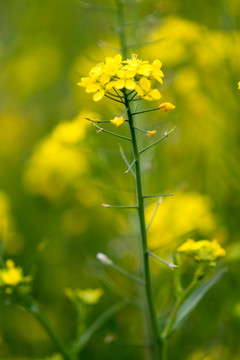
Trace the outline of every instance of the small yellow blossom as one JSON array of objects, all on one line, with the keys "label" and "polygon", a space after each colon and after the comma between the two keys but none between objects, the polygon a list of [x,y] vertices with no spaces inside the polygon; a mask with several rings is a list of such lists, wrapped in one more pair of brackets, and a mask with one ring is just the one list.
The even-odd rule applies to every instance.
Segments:
[{"label": "small yellow blossom", "polygon": [[162,112],[167,112],[176,108],[175,107],[173,104],[166,102],[159,105],[159,110]]},{"label": "small yellow blossom", "polygon": [[149,137],[150,137],[156,133],[158,131],[154,130],[150,131],[151,130],[147,131],[146,135]]},{"label": "small yellow blossom", "polygon": [[219,258],[224,257],[226,254],[225,250],[218,244],[217,240],[210,241],[208,240],[195,241],[191,239],[189,239],[179,247],[177,249],[178,252],[187,254],[188,255],[192,257],[197,261],[209,262],[211,266],[215,266],[215,262],[213,262]]},{"label": "small yellow blossom", "polygon": [[110,122],[118,127],[119,126],[123,124],[125,120],[122,116],[120,117],[114,117],[114,119],[111,119]]},{"label": "small yellow blossom", "polygon": [[82,289],[78,289],[72,290],[74,289],[67,288],[66,290],[65,288],[65,293],[71,300],[78,301],[85,304],[86,305],[93,305],[97,303],[102,295],[103,295],[103,291],[101,288],[93,289],[88,288],[83,290]]},{"label": "small yellow blossom", "polygon": [[88,77],[82,77],[78,85],[84,88],[87,93],[93,93],[93,101],[99,101],[107,94],[114,95],[109,92],[111,89],[120,90],[126,89],[129,90],[135,90],[139,97],[148,101],[158,100],[162,97],[158,89],[152,87],[152,82],[155,81],[162,83],[163,73],[161,69],[162,63],[158,60],[154,60],[152,64],[147,61],[141,61],[136,54],[132,54],[131,58],[126,60],[122,60],[122,56],[118,53],[114,58],[108,57],[102,62],[93,67],[90,71]]},{"label": "small yellow blossom", "polygon": [[240,89],[240,82],[238,82],[238,89]]},{"label": "small yellow blossom", "polygon": [[[15,267],[15,265],[13,261],[9,259],[9,260],[6,261],[6,265],[5,268],[1,269],[0,270],[0,284],[3,285],[13,286],[17,285],[22,282],[27,282],[31,280],[31,278],[29,277],[24,277],[23,274],[22,268],[18,267]],[[7,291],[9,293],[10,293],[8,289]]]}]

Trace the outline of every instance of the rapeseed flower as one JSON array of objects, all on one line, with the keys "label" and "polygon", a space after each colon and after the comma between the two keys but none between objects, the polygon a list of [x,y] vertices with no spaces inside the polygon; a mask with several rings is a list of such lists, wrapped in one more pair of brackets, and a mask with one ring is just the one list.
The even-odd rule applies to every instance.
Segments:
[{"label": "rapeseed flower", "polygon": [[136,54],[132,54],[131,58],[126,60],[122,60],[122,56],[118,53],[114,58],[107,57],[104,62],[98,64],[90,70],[88,77],[82,77],[78,85],[84,88],[87,93],[93,93],[93,101],[99,101],[107,94],[114,95],[110,93],[110,89],[121,90],[127,89],[135,91],[140,98],[150,101],[161,99],[161,94],[157,88],[152,88],[152,82],[155,81],[162,83],[162,78],[164,75],[161,69],[162,63],[158,60],[154,60],[152,64],[147,61],[141,61]]},{"label": "rapeseed flower", "polygon": [[110,122],[117,126],[117,127],[123,124],[125,120],[122,116],[120,117],[114,117],[114,119],[111,119]]},{"label": "rapeseed flower", "polygon": [[65,288],[65,293],[71,301],[78,302],[85,304],[83,305],[93,305],[97,303],[102,295],[103,295],[103,291],[101,288],[93,289],[88,288],[86,289],[78,289],[72,290],[74,289],[67,288],[66,290]]},{"label": "rapeseed flower", "polygon": [[149,138],[150,137],[155,134],[156,134],[157,130],[151,130],[153,131],[148,130],[146,134]]},{"label": "rapeseed flower", "polygon": [[8,259],[5,264],[5,266],[1,269],[0,270],[0,287],[3,287],[8,294],[12,293],[12,289],[17,286],[21,284],[27,283],[31,280],[31,276],[25,276],[23,275],[23,271],[21,267],[16,267],[14,263],[11,259]]},{"label": "rapeseed flower", "polygon": [[210,241],[208,240],[195,241],[191,239],[188,239],[187,241],[183,243],[180,247],[177,248],[177,252],[184,253],[192,257],[198,262],[209,262],[211,266],[215,266],[215,260],[225,256],[226,254],[225,250],[218,244],[217,240]]}]

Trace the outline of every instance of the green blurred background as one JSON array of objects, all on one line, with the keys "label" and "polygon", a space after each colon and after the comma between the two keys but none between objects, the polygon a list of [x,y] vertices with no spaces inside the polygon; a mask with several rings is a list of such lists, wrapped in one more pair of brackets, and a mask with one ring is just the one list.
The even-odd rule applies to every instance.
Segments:
[{"label": "green blurred background", "polygon": [[[139,245],[136,236],[136,227],[134,214],[101,208],[101,203],[130,204],[134,202],[134,185],[130,174],[123,174],[126,169],[119,151],[119,140],[97,132],[83,117],[108,119],[122,114],[122,109],[105,99],[98,104],[76,84],[95,64],[116,53],[107,47],[119,47],[116,30],[115,0],[84,3],[76,0],[0,0],[0,231],[4,232],[4,258],[11,258],[28,273],[34,273],[34,295],[57,331],[69,343],[76,329],[76,311],[64,294],[64,288],[103,288],[104,294],[89,316],[89,323],[102,311],[126,294],[133,292],[132,283],[113,271],[105,269],[95,261],[96,252],[104,252],[117,263],[130,271],[137,272]],[[236,89],[240,76],[240,1],[138,0],[126,4],[126,20],[133,23],[127,30],[129,53],[135,52],[144,60],[160,59],[163,63],[164,83],[161,89],[162,101],[171,101],[177,108],[168,114],[151,113],[139,119],[139,124],[147,130],[158,129],[158,136],[177,125],[176,131],[166,141],[143,156],[144,186],[146,193],[174,193],[173,197],[164,199],[152,227],[149,238],[150,248],[158,250],[158,255],[167,258],[176,245],[190,236],[196,239],[217,239],[226,248],[228,272],[206,296],[191,316],[186,325],[171,338],[169,358],[182,360],[219,359],[240,359],[240,270],[238,265],[240,256],[240,168],[240,91]],[[0,301],[0,359],[12,360],[43,359],[57,351],[41,327],[32,316],[22,310]],[[81,359],[144,359],[144,351],[138,345],[146,336],[141,312],[133,306],[127,306],[103,326],[90,342],[82,354]],[[174,300],[172,289],[172,272],[153,261],[152,267],[156,284],[156,299],[160,314],[165,317]],[[140,135],[140,141],[144,147],[153,140]],[[147,206],[147,217],[154,210],[154,203]],[[159,105],[147,103],[139,105],[146,109]],[[131,149],[122,143],[127,157]]]}]

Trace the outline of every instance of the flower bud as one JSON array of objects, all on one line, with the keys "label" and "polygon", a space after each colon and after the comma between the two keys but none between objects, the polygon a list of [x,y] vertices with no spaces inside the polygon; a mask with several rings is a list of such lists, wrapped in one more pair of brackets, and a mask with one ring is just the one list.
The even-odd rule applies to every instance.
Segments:
[{"label": "flower bud", "polygon": [[109,266],[113,264],[112,260],[108,258],[105,254],[101,253],[97,253],[96,258],[103,264],[107,266]]},{"label": "flower bud", "polygon": [[166,102],[159,105],[159,110],[162,112],[167,112],[176,108],[175,107],[173,104]]}]

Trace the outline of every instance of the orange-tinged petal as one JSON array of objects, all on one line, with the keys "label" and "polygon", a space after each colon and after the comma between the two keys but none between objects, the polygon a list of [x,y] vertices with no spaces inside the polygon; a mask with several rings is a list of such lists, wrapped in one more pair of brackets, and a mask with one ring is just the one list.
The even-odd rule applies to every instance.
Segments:
[{"label": "orange-tinged petal", "polygon": [[158,131],[154,130],[150,131],[150,130],[145,134],[149,137],[150,137],[156,133]]},{"label": "orange-tinged petal", "polygon": [[166,102],[159,105],[159,107],[160,111],[165,112],[167,112],[176,108],[175,107],[173,104]]}]

